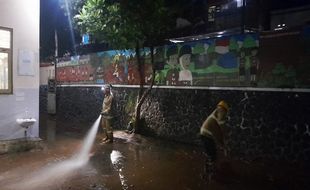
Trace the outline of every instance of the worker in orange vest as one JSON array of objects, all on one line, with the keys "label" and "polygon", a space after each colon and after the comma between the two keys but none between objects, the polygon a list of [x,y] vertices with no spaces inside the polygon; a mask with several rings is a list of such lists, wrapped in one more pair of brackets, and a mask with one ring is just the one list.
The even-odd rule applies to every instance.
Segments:
[{"label": "worker in orange vest", "polygon": [[207,157],[205,169],[207,173],[208,179],[209,180],[211,180],[212,175],[214,175],[215,171],[215,163],[217,159],[217,155],[218,151],[217,150],[217,146],[219,146],[223,148],[225,156],[227,154],[225,146],[225,138],[223,126],[225,124],[228,111],[229,108],[227,103],[223,100],[218,103],[216,108],[207,118],[202,125],[200,129],[200,136],[204,146],[206,155]]}]

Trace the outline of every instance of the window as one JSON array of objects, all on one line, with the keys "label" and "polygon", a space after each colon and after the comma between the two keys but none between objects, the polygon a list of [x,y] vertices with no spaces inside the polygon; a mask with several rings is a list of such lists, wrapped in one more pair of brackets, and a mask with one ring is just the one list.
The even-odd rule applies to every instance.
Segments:
[{"label": "window", "polygon": [[12,29],[1,27],[0,28],[0,94],[8,94],[12,93]]},{"label": "window", "polygon": [[210,8],[209,6],[208,13],[208,21],[210,22],[214,22],[215,20],[215,14],[216,6],[211,6]]}]

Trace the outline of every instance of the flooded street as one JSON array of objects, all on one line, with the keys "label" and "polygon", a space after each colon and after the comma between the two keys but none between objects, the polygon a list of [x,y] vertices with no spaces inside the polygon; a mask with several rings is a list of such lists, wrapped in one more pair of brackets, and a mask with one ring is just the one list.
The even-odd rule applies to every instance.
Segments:
[{"label": "flooded street", "polygon": [[[285,182],[274,179],[270,174],[266,174],[262,169],[235,161],[222,166],[218,172],[214,180],[207,184],[203,176],[205,158],[200,147],[180,144],[126,133],[122,131],[114,131],[114,137],[115,141],[111,144],[99,144],[103,134],[98,133],[87,164],[73,169],[66,173],[66,167],[60,168],[60,172],[52,176],[42,172],[46,168],[70,159],[72,155],[79,151],[83,143],[84,133],[73,131],[57,133],[52,139],[45,140],[43,149],[27,152],[13,153],[4,155],[0,155],[0,182],[1,190],[19,189],[28,190],[26,189],[37,190],[41,189],[54,190],[62,190],[66,189],[83,190],[88,189],[92,190],[117,189],[179,189],[183,190],[218,189],[279,189],[306,189],[307,184],[302,182],[296,183],[295,179],[291,178]],[[50,130],[46,130],[50,134]]]},{"label": "flooded street", "polygon": [[[203,189],[204,181],[200,179],[200,173],[202,172],[203,158],[200,152],[196,150],[191,150],[192,147],[184,147],[171,144],[164,144],[162,142],[144,138],[138,135],[130,135],[123,132],[114,132],[115,142],[111,144],[100,145],[100,135],[98,135],[88,164],[66,177],[64,181],[57,179],[57,181],[50,180],[38,188],[51,189],[175,189]],[[74,137],[62,136],[56,138],[54,142],[46,145],[45,149],[35,151],[10,154],[0,156],[1,167],[0,170],[0,186],[9,189],[15,189],[9,187],[13,184],[17,184],[32,174],[44,167],[60,162],[69,158],[79,149],[82,142],[80,138]],[[32,185],[30,189],[34,189]]]}]

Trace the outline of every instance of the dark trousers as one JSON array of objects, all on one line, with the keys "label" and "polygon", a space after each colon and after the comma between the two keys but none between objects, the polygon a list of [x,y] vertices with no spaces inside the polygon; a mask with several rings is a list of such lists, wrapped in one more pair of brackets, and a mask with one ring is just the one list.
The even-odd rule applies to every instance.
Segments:
[{"label": "dark trousers", "polygon": [[209,175],[213,175],[215,172],[215,162],[217,158],[217,151],[216,144],[213,138],[211,137],[201,135],[201,140],[204,146],[204,150],[206,154],[207,157],[205,163],[205,172]]},{"label": "dark trousers", "polygon": [[217,157],[217,151],[216,144],[213,138],[211,137],[209,137],[201,135],[201,139],[204,146],[205,153],[206,153],[209,158],[210,156],[210,159],[214,162],[216,161]]}]

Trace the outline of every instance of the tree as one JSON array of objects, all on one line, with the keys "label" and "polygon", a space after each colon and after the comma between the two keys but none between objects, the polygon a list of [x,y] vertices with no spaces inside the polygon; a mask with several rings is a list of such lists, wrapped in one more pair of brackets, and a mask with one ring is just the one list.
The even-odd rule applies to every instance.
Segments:
[{"label": "tree", "polygon": [[[140,78],[140,88],[135,107],[134,126],[134,131],[138,132],[141,125],[141,107],[143,103],[153,87],[155,75],[154,58],[154,46],[162,44],[168,33],[174,26],[175,19],[170,15],[164,0],[100,0],[85,0],[80,12],[75,16],[77,25],[79,26],[82,32],[92,34],[97,39],[109,44],[109,46],[115,49],[135,49],[135,50]],[[143,70],[143,61],[141,61],[140,47],[150,47],[151,55],[151,61],[153,69],[151,84],[148,89],[144,89]]]}]

